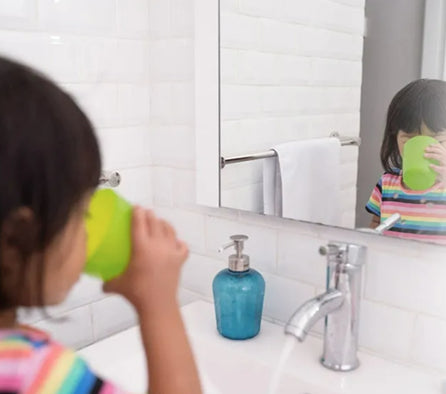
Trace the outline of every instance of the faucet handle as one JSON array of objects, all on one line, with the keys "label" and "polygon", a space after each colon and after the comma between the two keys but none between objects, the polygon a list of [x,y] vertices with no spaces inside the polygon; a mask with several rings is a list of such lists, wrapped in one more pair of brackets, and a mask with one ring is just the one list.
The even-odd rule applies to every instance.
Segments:
[{"label": "faucet handle", "polygon": [[327,256],[328,261],[335,261],[339,264],[346,264],[354,266],[361,266],[364,262],[365,247],[363,246],[350,243],[334,242],[329,242],[327,246],[321,246],[319,249],[319,253],[324,256]]},{"label": "faucet handle", "polygon": [[341,251],[339,245],[330,243],[326,246],[321,246],[319,249],[319,254],[323,256],[330,256],[339,255],[339,254]]}]

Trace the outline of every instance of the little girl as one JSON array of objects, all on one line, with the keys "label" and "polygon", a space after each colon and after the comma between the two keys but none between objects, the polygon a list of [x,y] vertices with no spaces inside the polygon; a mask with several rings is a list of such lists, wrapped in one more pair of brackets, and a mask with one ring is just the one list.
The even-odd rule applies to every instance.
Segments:
[{"label": "little girl", "polygon": [[[84,221],[91,195],[98,183],[101,165],[98,145],[90,122],[68,94],[37,72],[0,57],[0,367],[0,393],[116,393],[121,392],[111,383],[100,380],[74,352],[54,342],[44,333],[29,327],[20,326],[16,320],[16,309],[20,306],[46,306],[61,303],[82,272],[86,256],[86,235]],[[132,253],[128,268],[122,276],[105,284],[103,290],[121,294],[134,306],[139,316],[140,328],[150,373],[149,384],[151,394],[201,393],[198,376],[191,350],[187,340],[176,298],[180,269],[188,254],[187,246],[177,238],[174,230],[169,224],[143,208],[134,207],[132,221]]]},{"label": "little girl", "polygon": [[[439,80],[420,79],[410,83],[398,92],[392,100],[388,109],[386,125],[381,151],[381,161],[385,171],[376,185],[366,206],[366,210],[373,215],[370,227],[375,228],[384,220],[395,213],[400,213],[402,219],[385,234],[403,238],[423,240],[446,244],[446,82]],[[420,191],[411,190],[402,181],[402,155],[404,144],[411,138],[418,135],[426,135],[437,139],[440,143],[428,147],[425,151],[425,157],[439,161],[440,165],[430,165],[438,174],[436,184],[428,190]]]}]

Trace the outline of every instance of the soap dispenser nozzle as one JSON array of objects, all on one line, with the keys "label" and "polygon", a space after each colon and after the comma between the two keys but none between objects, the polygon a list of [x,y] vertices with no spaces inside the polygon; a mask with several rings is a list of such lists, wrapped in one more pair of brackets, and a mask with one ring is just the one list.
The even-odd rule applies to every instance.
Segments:
[{"label": "soap dispenser nozzle", "polygon": [[229,256],[229,269],[233,271],[246,271],[249,267],[249,257],[243,254],[244,242],[249,239],[247,235],[234,235],[230,237],[231,242],[221,246],[218,250],[219,253],[222,253],[224,250],[234,246],[236,251],[236,254]]},{"label": "soap dispenser nozzle", "polygon": [[222,245],[218,250],[218,252],[221,253],[226,249],[227,249],[233,246],[235,247],[238,257],[241,257],[243,250],[244,246],[244,242],[249,239],[248,236],[244,235],[234,235],[230,237],[231,241],[232,242]]}]

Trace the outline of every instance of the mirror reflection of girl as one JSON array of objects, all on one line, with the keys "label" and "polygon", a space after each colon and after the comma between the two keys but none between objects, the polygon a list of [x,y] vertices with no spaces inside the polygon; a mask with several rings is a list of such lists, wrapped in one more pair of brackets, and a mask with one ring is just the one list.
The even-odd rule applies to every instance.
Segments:
[{"label": "mirror reflection of girl", "polygon": [[[388,109],[384,137],[381,149],[381,161],[385,171],[376,185],[366,206],[366,210],[372,214],[371,228],[375,228],[384,220],[395,213],[401,213],[402,220],[384,234],[402,238],[423,240],[446,244],[446,88],[446,82],[440,80],[420,79],[410,83],[398,92],[392,100]],[[431,165],[437,176],[436,183],[428,190],[418,191],[412,190],[404,184],[402,177],[402,154],[404,145],[409,139],[419,135],[430,136],[438,140],[439,144],[429,145],[425,151],[425,157],[438,160],[439,165]]]},{"label": "mirror reflection of girl", "polygon": [[[98,145],[89,120],[70,97],[54,84],[34,71],[0,57],[0,393],[122,393],[116,386],[97,377],[76,353],[56,343],[45,333],[29,327],[20,326],[16,319],[16,308],[34,306],[42,307],[62,302],[83,271],[86,255],[86,232],[84,222],[91,195],[98,183],[101,167]],[[174,229],[167,223],[143,208],[134,207],[132,221],[132,254],[127,270],[123,275],[105,284],[105,291],[119,293],[132,303],[138,313],[142,339],[150,372],[149,383],[151,392],[167,394],[187,393],[196,394],[201,392],[198,375],[185,332],[176,298],[180,269],[188,254],[187,246],[176,237]]]}]

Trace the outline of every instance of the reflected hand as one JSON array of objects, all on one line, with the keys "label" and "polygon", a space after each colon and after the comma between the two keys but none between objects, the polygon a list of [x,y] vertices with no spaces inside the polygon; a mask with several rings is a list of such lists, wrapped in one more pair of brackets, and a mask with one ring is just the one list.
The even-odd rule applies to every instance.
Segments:
[{"label": "reflected hand", "polygon": [[430,164],[430,166],[438,175],[437,179],[442,182],[446,184],[446,148],[441,144],[436,144],[428,146],[425,150],[424,158],[437,160],[439,163],[438,165]]}]

